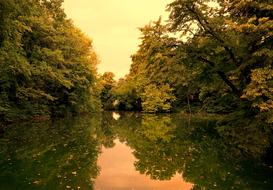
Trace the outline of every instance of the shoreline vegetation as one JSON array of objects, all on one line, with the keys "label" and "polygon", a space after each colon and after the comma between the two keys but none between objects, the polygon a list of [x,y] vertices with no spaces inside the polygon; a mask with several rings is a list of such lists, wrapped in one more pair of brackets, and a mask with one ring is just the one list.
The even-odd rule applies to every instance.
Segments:
[{"label": "shoreline vegetation", "polygon": [[[179,171],[186,180],[198,184],[191,189],[216,188],[215,177],[225,189],[249,189],[256,188],[267,189],[272,187],[273,163],[273,11],[273,1],[262,0],[174,0],[166,7],[169,12],[169,19],[166,24],[159,19],[139,28],[141,34],[139,48],[131,57],[132,62],[128,74],[116,81],[113,72],[97,73],[96,67],[99,63],[99,58],[92,45],[92,40],[88,37],[67,18],[62,7],[63,0],[0,0],[0,142],[4,147],[0,152],[2,171],[2,186],[22,188],[21,183],[28,189],[29,185],[52,185],[64,189],[80,182],[87,189],[92,187],[93,180],[100,174],[97,162],[102,145],[109,148],[115,146],[114,139],[119,138],[134,150],[134,155],[138,160],[134,164],[138,171],[155,179],[169,179]],[[113,118],[111,112],[119,112],[118,119]],[[26,184],[26,172],[32,181]],[[37,166],[41,166],[44,172],[42,174]],[[44,180],[37,180],[41,173]],[[60,173],[66,178],[58,178]],[[82,169],[77,163],[82,163]]]},{"label": "shoreline vegetation", "polygon": [[163,24],[160,18],[140,28],[141,33],[139,49],[131,56],[132,60],[130,71],[125,77],[115,81],[113,72],[106,72],[101,75],[97,73],[96,66],[99,62],[91,40],[76,27],[71,20],[67,18],[62,7],[63,0],[23,0],[19,2],[12,0],[8,1],[0,1],[1,9],[0,18],[0,118],[2,123],[9,123],[26,119],[43,120],[66,115],[76,115],[84,113],[98,112],[104,110],[127,111],[137,111],[147,113],[172,113],[178,112],[190,114],[203,113],[222,115],[222,126],[228,127],[237,126],[259,127],[271,133],[273,129],[273,71],[272,66],[273,58],[273,4],[267,1],[219,1],[175,0],[167,6],[169,17],[167,24]]},{"label": "shoreline vegetation", "polygon": [[1,65],[0,72],[0,117],[2,122],[11,122],[15,120],[24,120],[30,118],[44,119],[44,118],[60,116],[70,113],[74,114],[77,113],[99,110],[100,107],[96,97],[96,77],[97,79],[96,67],[98,60],[97,56],[92,46],[92,41],[75,26],[71,20],[67,18],[62,7],[63,0],[23,0],[19,2],[15,0],[0,1],[1,12],[0,15],[0,61]]},{"label": "shoreline vegetation", "polygon": [[177,0],[168,5],[170,16],[167,24],[162,24],[161,18],[141,28],[141,42],[136,53],[131,56],[132,62],[129,74],[117,81],[114,80],[114,74],[106,71],[100,78],[100,98],[103,110],[126,111],[138,111],[148,113],[171,113],[179,112],[193,114],[201,112],[222,115],[222,125],[226,127],[260,127],[272,132],[273,120],[273,78],[272,61],[273,35],[271,31],[273,27],[273,4],[266,1],[229,2],[223,1],[198,1],[194,0],[182,1]]}]

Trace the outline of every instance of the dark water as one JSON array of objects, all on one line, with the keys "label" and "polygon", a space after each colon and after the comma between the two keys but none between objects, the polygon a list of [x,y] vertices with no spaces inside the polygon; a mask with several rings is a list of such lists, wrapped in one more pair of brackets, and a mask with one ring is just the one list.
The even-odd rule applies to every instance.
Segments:
[{"label": "dark water", "polygon": [[194,116],[190,118],[176,114],[172,115],[144,115],[128,113],[123,115],[119,118],[114,119],[112,113],[94,114],[90,116],[62,119],[54,121],[39,123],[24,123],[6,128],[0,135],[0,190],[66,189],[127,190],[226,190],[234,189],[243,190],[273,190],[273,170],[270,158],[272,135],[272,131],[257,127],[241,126],[234,127],[220,126],[215,118],[205,118]]}]

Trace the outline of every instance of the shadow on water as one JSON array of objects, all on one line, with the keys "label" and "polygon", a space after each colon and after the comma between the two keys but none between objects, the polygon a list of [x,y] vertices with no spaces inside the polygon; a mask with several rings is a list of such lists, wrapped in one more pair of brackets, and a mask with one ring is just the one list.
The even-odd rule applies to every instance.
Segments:
[{"label": "shadow on water", "polygon": [[209,190],[213,189],[226,190],[230,189],[265,190],[273,189],[273,170],[270,162],[263,160],[263,158],[271,159],[265,153],[271,151],[272,136],[270,130],[245,126],[228,127],[217,125],[217,120],[213,118],[194,117],[190,119],[177,114],[153,115],[146,115],[130,113],[125,113],[113,118],[111,113],[103,113],[86,117],[68,118],[52,122],[36,123],[26,123],[9,127],[5,129],[0,138],[0,189],[93,189],[94,183],[99,174],[99,167],[97,162],[102,146],[108,149],[115,147],[116,139],[129,147],[134,157],[134,168],[140,173],[156,180],[169,180],[178,173],[186,182],[193,183],[191,190]]}]

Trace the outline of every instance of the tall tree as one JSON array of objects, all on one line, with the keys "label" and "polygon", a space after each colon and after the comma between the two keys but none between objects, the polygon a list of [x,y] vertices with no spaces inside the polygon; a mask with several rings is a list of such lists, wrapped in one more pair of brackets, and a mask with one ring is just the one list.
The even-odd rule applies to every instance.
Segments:
[{"label": "tall tree", "polygon": [[[181,32],[188,35],[188,40],[181,46],[187,54],[187,58],[191,64],[201,69],[200,76],[205,74],[210,80],[213,86],[218,86],[219,80],[229,88],[223,91],[218,95],[222,96],[225,93],[233,92],[240,104],[253,106],[255,112],[255,107],[259,109],[260,113],[266,112],[268,122],[272,122],[272,91],[272,31],[273,24],[272,17],[272,2],[266,1],[224,1],[220,0],[216,1],[204,0],[177,0],[169,4],[171,31],[177,32]],[[211,76],[218,76],[216,78]]]},{"label": "tall tree", "polygon": [[100,98],[102,105],[103,108],[106,109],[113,109],[113,103],[115,99],[114,98],[112,90],[116,84],[116,82],[114,78],[115,77],[114,73],[110,72],[105,72],[100,78],[100,83],[101,87]]},{"label": "tall tree", "polygon": [[97,57],[92,47],[92,41],[73,25],[72,21],[66,18],[65,14],[62,8],[62,0],[23,0],[19,2],[13,0],[9,1],[1,1],[1,22],[0,55],[1,65],[0,72],[1,76],[0,91],[1,89],[0,100],[1,104],[0,111],[0,116],[6,119],[19,116],[23,117],[31,115],[52,115],[64,114],[65,112],[76,113],[89,111],[97,109],[98,102],[94,96],[96,76],[96,71],[95,67],[98,62]]}]

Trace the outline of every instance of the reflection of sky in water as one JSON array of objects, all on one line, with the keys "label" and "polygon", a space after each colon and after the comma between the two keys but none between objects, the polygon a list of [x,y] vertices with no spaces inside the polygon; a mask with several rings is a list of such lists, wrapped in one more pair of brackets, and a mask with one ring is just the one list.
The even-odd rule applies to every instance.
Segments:
[{"label": "reflection of sky in water", "polygon": [[[119,115],[108,112],[102,114],[76,118],[69,118],[42,123],[28,123],[15,125],[6,129],[0,138],[0,190],[61,189],[74,189],[117,190],[188,190],[192,188],[191,184],[184,182],[181,176],[177,175],[169,181],[153,181],[147,176],[139,174],[139,170],[152,173],[156,177],[168,178],[174,171],[183,171],[184,178],[196,185],[193,189],[220,190],[228,190],[232,189],[241,190],[271,190],[273,186],[273,173],[271,165],[266,165],[256,159],[267,147],[272,138],[271,131],[267,132],[263,128],[252,126],[244,128],[240,126],[229,127],[219,132],[215,132],[214,121],[199,119],[191,120],[191,126],[188,125],[188,118],[184,118],[179,115],[137,115],[123,113],[118,122],[111,118]],[[254,158],[244,157],[241,147],[256,157]],[[118,141],[115,136],[129,143],[130,147]],[[111,149],[102,148],[102,154],[99,154],[102,143]],[[98,165],[102,168],[100,177],[97,172]],[[135,172],[134,161],[139,169]],[[93,189],[93,180],[96,184]],[[135,159],[134,153],[139,159]],[[116,146],[112,146],[115,142]],[[240,145],[240,149],[236,148]]]},{"label": "reflection of sky in water", "polygon": [[189,183],[184,182],[180,175],[177,175],[169,181],[162,181],[152,180],[147,176],[139,174],[139,172],[135,170],[134,165],[135,158],[132,154],[132,150],[124,144],[116,140],[115,143],[115,147],[110,149],[103,148],[102,153],[99,158],[98,164],[101,168],[100,176],[97,179],[95,185],[95,190],[190,190],[193,186]]}]

